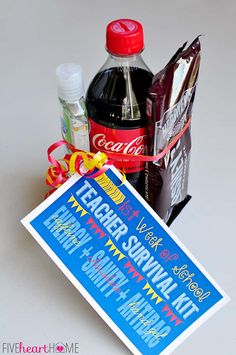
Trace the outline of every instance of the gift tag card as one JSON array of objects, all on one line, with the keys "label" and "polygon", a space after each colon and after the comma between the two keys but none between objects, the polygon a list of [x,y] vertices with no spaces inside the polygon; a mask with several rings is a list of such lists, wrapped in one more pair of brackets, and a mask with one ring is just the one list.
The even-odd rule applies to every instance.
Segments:
[{"label": "gift tag card", "polygon": [[127,181],[123,183],[121,174],[113,167],[95,178],[81,177],[76,174],[21,221],[24,225],[67,277],[104,320],[134,354],[169,354],[191,333],[226,303],[229,298],[174,234],[140,196]]}]

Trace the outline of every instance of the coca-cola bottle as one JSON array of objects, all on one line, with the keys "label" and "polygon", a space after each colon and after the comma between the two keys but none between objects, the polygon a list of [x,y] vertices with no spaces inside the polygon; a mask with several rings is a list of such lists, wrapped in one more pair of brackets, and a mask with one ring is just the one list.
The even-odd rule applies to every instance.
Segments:
[{"label": "coca-cola bottle", "polygon": [[[145,152],[146,138],[146,99],[148,90],[151,84],[153,75],[142,59],[141,53],[144,49],[143,30],[142,26],[139,22],[128,19],[120,19],[112,22],[108,24],[106,34],[106,48],[109,54],[105,63],[92,81],[89,87],[86,98],[86,104],[88,112],[90,128],[90,146],[92,152],[102,151],[115,153],[134,154],[142,154]],[[115,166],[125,172],[128,180],[136,189],[142,195],[144,195],[144,162],[125,160],[116,161]]]}]

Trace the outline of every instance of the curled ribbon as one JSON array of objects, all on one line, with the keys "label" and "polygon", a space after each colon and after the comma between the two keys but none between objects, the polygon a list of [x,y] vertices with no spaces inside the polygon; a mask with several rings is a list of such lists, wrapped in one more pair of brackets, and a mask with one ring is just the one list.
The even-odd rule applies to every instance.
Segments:
[{"label": "curled ribbon", "polygon": [[[141,155],[135,155],[119,153],[113,153],[106,151],[96,153],[86,152],[75,148],[75,147],[64,140],[61,140],[51,145],[48,149],[48,159],[51,164],[48,170],[46,178],[46,183],[53,189],[45,196],[47,197],[65,182],[73,173],[78,172],[81,176],[85,175],[89,178],[94,178],[104,173],[115,161],[129,158],[129,160],[134,161],[156,162],[163,158],[173,147],[189,127],[191,123],[191,116],[183,128],[170,142],[165,149],[155,156]],[[66,154],[63,159],[57,160],[52,157],[52,154],[59,146],[67,145],[72,152],[72,154]]]},{"label": "curled ribbon", "polygon": [[[108,169],[110,165],[113,165],[114,161],[108,158],[107,155],[102,152],[94,153],[77,150],[71,145],[64,140],[61,140],[51,145],[48,149],[48,159],[51,164],[47,172],[46,180],[46,184],[53,188],[46,194],[46,198],[47,197],[63,184],[73,173],[78,172],[81,176],[85,175],[88,177],[93,178],[103,173]],[[73,152],[74,150],[73,154],[66,154],[64,159],[57,160],[52,157],[52,153],[58,148],[64,145],[68,145]],[[99,170],[95,171],[96,167]]]}]

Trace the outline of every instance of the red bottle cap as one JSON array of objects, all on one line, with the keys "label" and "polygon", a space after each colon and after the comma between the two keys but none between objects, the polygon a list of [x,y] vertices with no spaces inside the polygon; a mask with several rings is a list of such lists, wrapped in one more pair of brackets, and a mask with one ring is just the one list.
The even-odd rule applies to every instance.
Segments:
[{"label": "red bottle cap", "polygon": [[106,37],[106,47],[109,52],[113,54],[120,55],[132,55],[138,53],[142,51],[144,47],[144,40],[143,29],[142,24],[138,22],[130,19],[121,19],[110,22],[107,26]]}]

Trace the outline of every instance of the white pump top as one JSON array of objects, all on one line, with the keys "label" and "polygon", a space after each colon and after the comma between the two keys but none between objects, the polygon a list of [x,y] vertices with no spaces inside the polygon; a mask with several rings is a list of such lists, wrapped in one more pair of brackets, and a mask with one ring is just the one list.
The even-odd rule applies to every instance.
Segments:
[{"label": "white pump top", "polygon": [[56,70],[57,83],[58,95],[59,97],[69,103],[73,103],[79,100],[85,94],[84,89],[83,77],[82,73],[82,69],[80,65],[73,63],[66,63],[58,66]]}]

